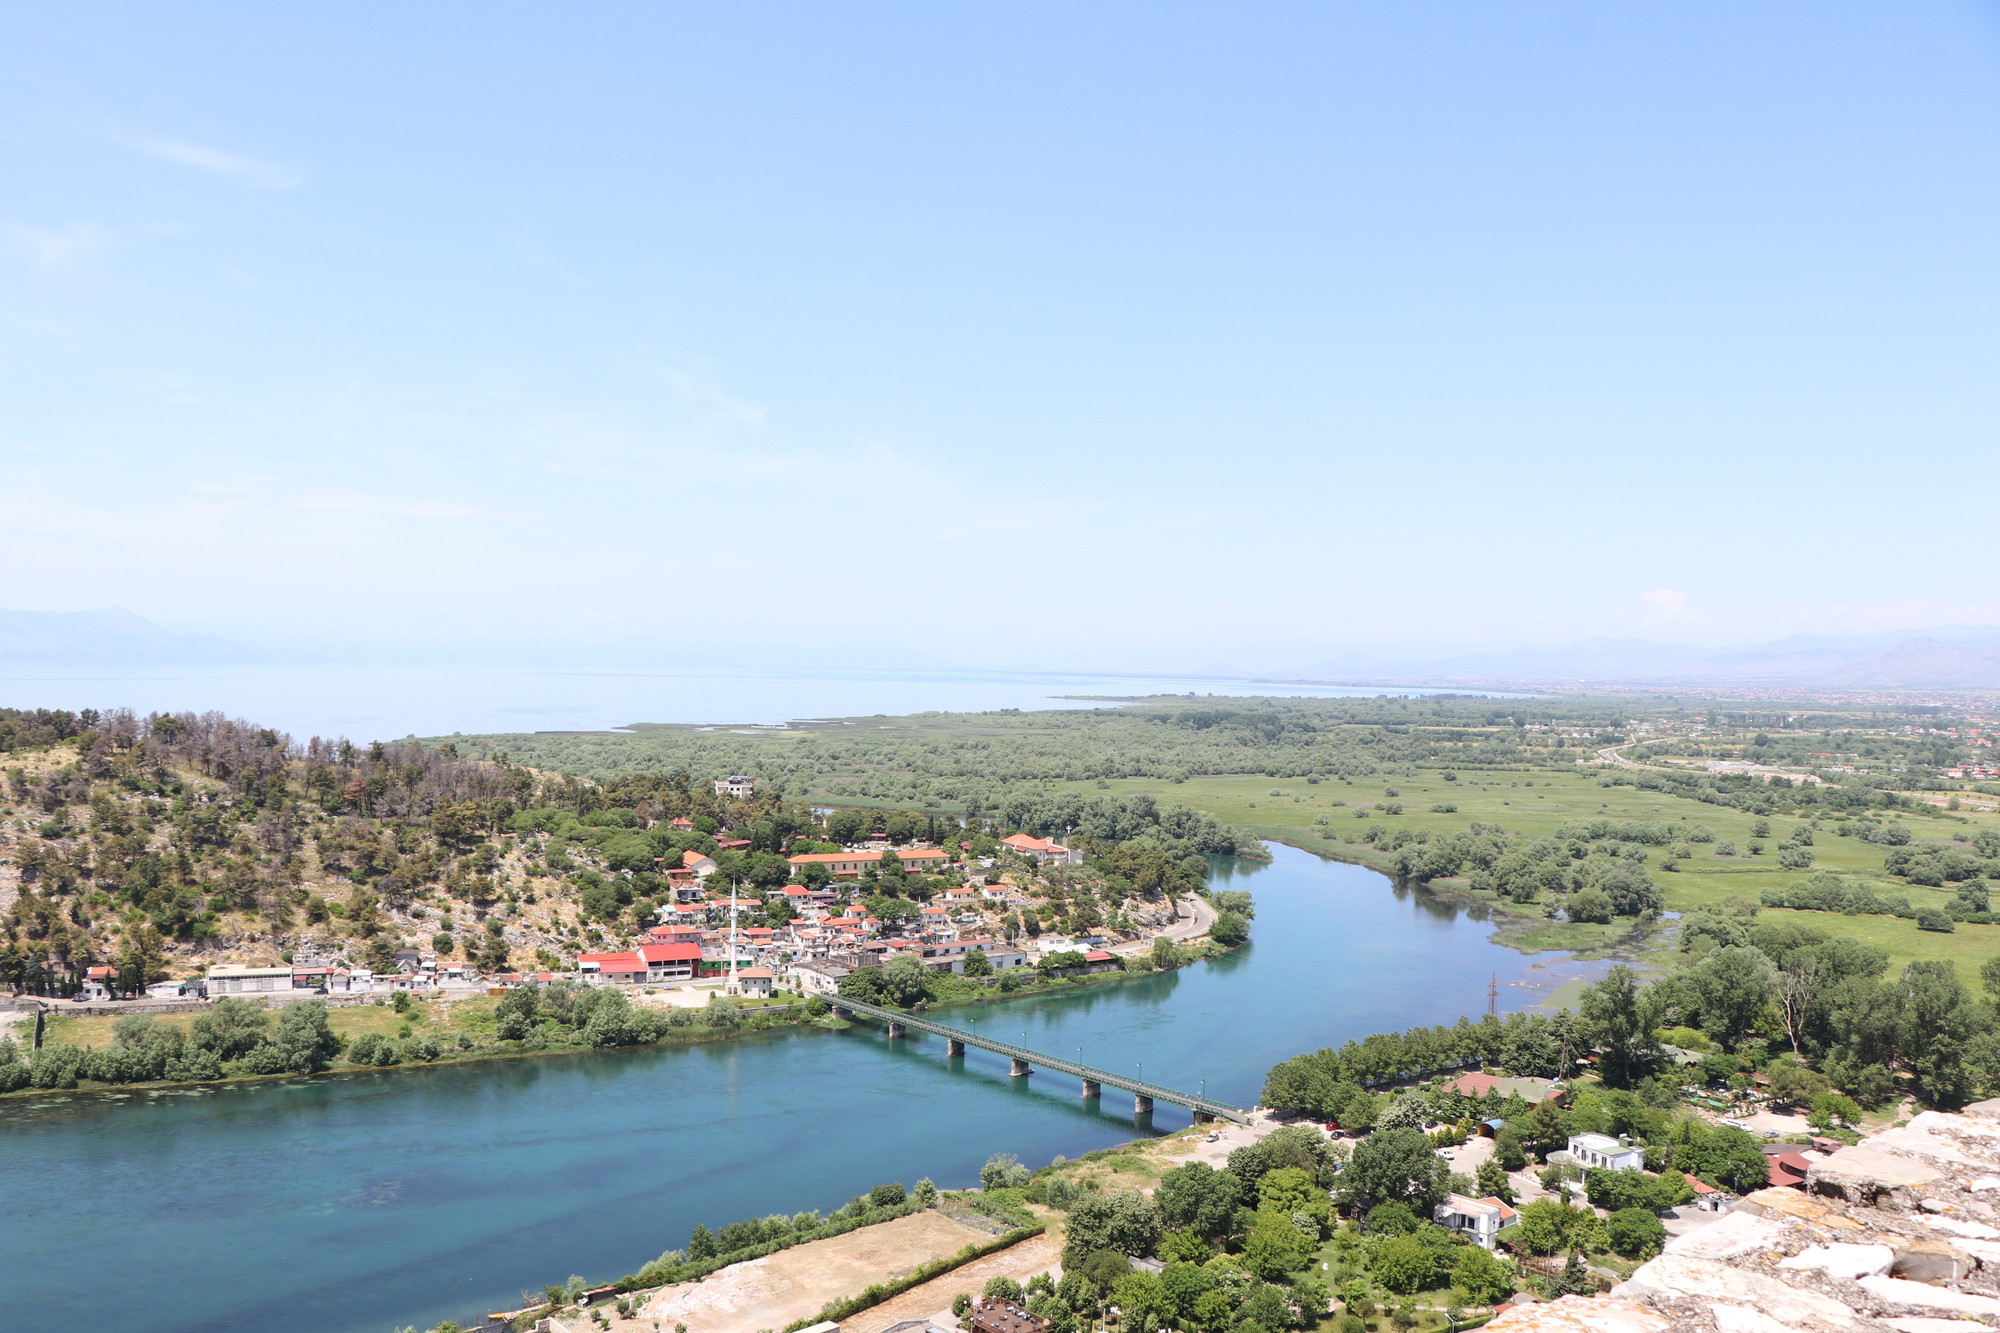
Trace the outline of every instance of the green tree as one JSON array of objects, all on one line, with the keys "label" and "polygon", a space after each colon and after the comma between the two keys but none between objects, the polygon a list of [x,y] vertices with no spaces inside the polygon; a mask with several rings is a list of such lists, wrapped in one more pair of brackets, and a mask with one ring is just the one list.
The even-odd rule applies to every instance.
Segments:
[{"label": "green tree", "polygon": [[1160,1279],[1149,1273],[1129,1273],[1117,1279],[1112,1288],[1111,1301],[1118,1306],[1123,1318],[1121,1329],[1134,1333],[1155,1333],[1172,1315]]},{"label": "green tree", "polygon": [[1550,1199],[1540,1199],[1529,1202],[1519,1210],[1520,1243],[1533,1255],[1550,1255],[1574,1248],[1586,1231],[1587,1224],[1596,1221],[1591,1213]]},{"label": "green tree", "polygon": [[1159,1213],[1152,1200],[1133,1191],[1085,1195],[1068,1213],[1065,1251],[1065,1264],[1102,1250],[1111,1250],[1124,1255],[1143,1256],[1151,1254],[1162,1230]]},{"label": "green tree", "polygon": [[1223,911],[1218,913],[1209,930],[1210,939],[1226,947],[1233,947],[1247,941],[1249,937],[1249,921],[1242,913],[1234,911]]},{"label": "green tree", "polygon": [[1638,1259],[1649,1258],[1658,1253],[1663,1246],[1666,1232],[1655,1212],[1639,1207],[1628,1207],[1613,1212],[1606,1221],[1605,1226],[1611,1247],[1624,1257]]},{"label": "green tree", "polygon": [[1598,888],[1586,888],[1570,897],[1564,905],[1564,913],[1568,920],[1579,923],[1604,924],[1610,922],[1614,915],[1613,903],[1609,896]]},{"label": "green tree", "polygon": [[905,953],[892,958],[880,968],[882,986],[889,1003],[907,1008],[930,999],[933,993],[934,981],[931,971],[915,955]]},{"label": "green tree", "polygon": [[1168,1228],[1185,1228],[1206,1239],[1228,1235],[1233,1229],[1233,1220],[1242,1198],[1241,1184],[1232,1172],[1214,1170],[1205,1163],[1191,1162],[1164,1172],[1155,1188],[1154,1197],[1163,1225]]},{"label": "green tree", "polygon": [[1413,1129],[1379,1131],[1358,1144],[1350,1164],[1342,1178],[1354,1206],[1364,1211],[1381,1202],[1398,1201],[1407,1203],[1420,1217],[1427,1217],[1447,1191],[1448,1165],[1437,1155],[1425,1134]]},{"label": "green tree", "polygon": [[[1565,1146],[1570,1131],[1568,1115],[1553,1097],[1537,1104],[1518,1123],[1519,1136],[1524,1146],[1544,1159],[1552,1152]],[[1516,1128],[1511,1122],[1509,1128]]]},{"label": "green tree", "polygon": [[2000,1001],[2000,956],[1995,956],[1981,965],[1980,974],[1982,985],[1990,997]]},{"label": "green tree", "polygon": [[1631,1081],[1635,1067],[1641,1062],[1650,1031],[1640,997],[1641,986],[1637,972],[1625,965],[1614,966],[1603,979],[1583,991],[1580,1015],[1587,1035],[1604,1049],[1602,1068],[1607,1081],[1622,1087]]},{"label": "green tree", "polygon": [[1311,1174],[1297,1167],[1281,1167],[1266,1173],[1258,1185],[1259,1208],[1287,1215],[1305,1210],[1312,1205],[1325,1203],[1325,1195],[1317,1187]]},{"label": "green tree", "polygon": [[980,1170],[980,1181],[982,1190],[995,1190],[1026,1187],[1030,1178],[1030,1173],[1013,1154],[1003,1153],[992,1154]]},{"label": "green tree", "polygon": [[1306,1239],[1289,1217],[1260,1211],[1247,1234],[1241,1259],[1244,1268],[1257,1277],[1270,1281],[1279,1280],[1305,1262]]},{"label": "green tree", "polygon": [[197,1014],[190,1026],[191,1039],[196,1046],[213,1051],[219,1059],[228,1060],[241,1057],[261,1042],[270,1025],[270,1012],[260,1004],[244,998],[226,996],[217,1000],[206,1010]]},{"label": "green tree", "polygon": [[1860,1117],[1861,1111],[1855,1101],[1843,1094],[1827,1091],[1813,1098],[1807,1122],[1814,1128],[1824,1132],[1838,1125],[1853,1125]]},{"label": "green tree", "polygon": [[1436,1286],[1445,1274],[1437,1251],[1425,1244],[1414,1234],[1392,1237],[1380,1243],[1374,1251],[1369,1264],[1371,1273],[1387,1290],[1400,1294],[1410,1294]]},{"label": "green tree", "polygon": [[1514,1271],[1511,1266],[1480,1246],[1470,1245],[1460,1250],[1449,1275],[1452,1286],[1465,1294],[1465,1298],[1474,1304],[1492,1306],[1508,1300],[1516,1290]]},{"label": "green tree", "polygon": [[985,978],[993,975],[994,970],[983,948],[975,947],[967,952],[963,964],[963,975],[972,978]]},{"label": "green tree", "polygon": [[1482,1197],[1495,1197],[1512,1206],[1514,1200],[1514,1193],[1510,1177],[1497,1161],[1489,1159],[1478,1166],[1476,1174],[1476,1186]]},{"label": "green tree", "polygon": [[1212,1272],[1193,1262],[1168,1263],[1159,1275],[1162,1297],[1173,1318],[1186,1327],[1194,1324],[1199,1299],[1216,1288],[1218,1279]]},{"label": "green tree", "polygon": [[1777,982],[1777,971],[1763,951],[1747,946],[1715,949],[1683,979],[1700,1012],[1702,1029],[1723,1044],[1726,1049],[1733,1050],[1753,1031],[1765,1009],[1770,1005]]},{"label": "green tree", "polygon": [[1371,1234],[1384,1235],[1400,1235],[1412,1233],[1418,1229],[1419,1220],[1408,1204],[1398,1200],[1379,1203],[1369,1210],[1365,1219],[1366,1230]]}]

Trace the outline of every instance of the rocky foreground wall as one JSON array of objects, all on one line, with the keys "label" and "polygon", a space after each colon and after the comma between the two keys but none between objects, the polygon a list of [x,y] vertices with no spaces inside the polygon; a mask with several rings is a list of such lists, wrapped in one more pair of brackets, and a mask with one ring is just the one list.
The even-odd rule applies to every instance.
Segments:
[{"label": "rocky foreground wall", "polygon": [[1663,1252],[1606,1295],[1515,1307],[1486,1326],[1496,1333],[1665,1333],[1668,1329],[1728,1333],[1971,1333],[1980,1328],[2000,1328],[2000,1098],[1952,1114],[1928,1113],[1841,1150],[1810,1167],[1805,1193],[1780,1187],[1755,1192],[1710,1226],[1670,1241]]}]

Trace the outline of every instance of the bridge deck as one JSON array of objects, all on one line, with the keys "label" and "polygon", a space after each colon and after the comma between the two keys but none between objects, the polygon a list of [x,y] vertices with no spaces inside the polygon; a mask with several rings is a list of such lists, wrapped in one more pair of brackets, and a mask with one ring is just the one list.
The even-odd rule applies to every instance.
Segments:
[{"label": "bridge deck", "polygon": [[840,997],[827,997],[836,1008],[917,1029],[1026,1062],[1035,1067],[1063,1073],[1104,1086],[1110,1086],[1240,1124],[1250,1123],[1244,1111],[1209,1098],[1154,1084],[996,1040],[969,1031],[950,1027],[916,1014]]}]

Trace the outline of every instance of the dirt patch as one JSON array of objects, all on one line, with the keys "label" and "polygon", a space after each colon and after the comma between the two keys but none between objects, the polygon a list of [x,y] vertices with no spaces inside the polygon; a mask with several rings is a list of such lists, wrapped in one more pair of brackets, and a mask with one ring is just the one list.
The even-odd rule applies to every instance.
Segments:
[{"label": "dirt patch", "polygon": [[761,1329],[779,1329],[799,1318],[815,1315],[828,1301],[855,1294],[870,1285],[885,1282],[921,1264],[991,1240],[987,1234],[930,1210],[725,1268],[703,1280],[661,1289],[640,1305],[631,1319],[612,1319],[613,1329],[638,1331],[686,1323],[690,1333],[754,1333]]},{"label": "dirt patch", "polygon": [[914,1288],[878,1306],[842,1321],[843,1333],[880,1333],[902,1321],[929,1319],[948,1329],[957,1323],[949,1311],[952,1300],[960,1292],[979,1294],[989,1279],[1004,1275],[1024,1284],[1037,1273],[1047,1272],[1059,1280],[1062,1239],[1052,1231],[978,1260]]}]

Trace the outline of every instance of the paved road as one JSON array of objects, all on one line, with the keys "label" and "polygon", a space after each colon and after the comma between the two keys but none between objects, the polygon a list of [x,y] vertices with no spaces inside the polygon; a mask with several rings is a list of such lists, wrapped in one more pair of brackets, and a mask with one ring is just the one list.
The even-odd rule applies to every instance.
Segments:
[{"label": "paved road", "polygon": [[[1218,913],[1207,900],[1197,895],[1192,895],[1188,898],[1174,901],[1179,914],[1175,922],[1159,932],[1178,944],[1206,935]],[[1151,950],[1153,935],[1115,946],[1108,951],[1125,955],[1143,954]]]},{"label": "paved road", "polygon": [[1616,746],[1605,747],[1597,751],[1598,756],[1605,762],[1618,766],[1642,768],[1647,766],[1625,758],[1619,751],[1642,742],[1632,741]]}]

